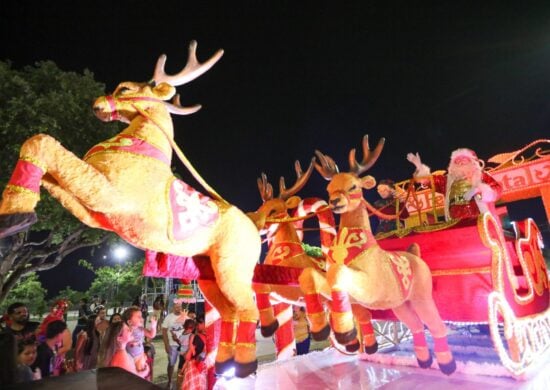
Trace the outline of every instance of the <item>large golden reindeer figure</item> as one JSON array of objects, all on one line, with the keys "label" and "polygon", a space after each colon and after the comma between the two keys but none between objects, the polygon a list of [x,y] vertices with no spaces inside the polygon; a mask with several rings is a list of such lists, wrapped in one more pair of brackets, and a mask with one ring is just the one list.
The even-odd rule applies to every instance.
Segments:
[{"label": "large golden reindeer figure", "polygon": [[[302,246],[302,242],[296,229],[295,224],[290,215],[290,210],[295,209],[301,204],[301,198],[295,195],[304,187],[312,173],[314,165],[312,161],[304,174],[299,161],[295,161],[296,181],[292,187],[287,189],[283,176],[279,179],[279,195],[275,197],[272,185],[268,181],[265,173],[257,180],[258,188],[264,204],[254,213],[250,215],[255,221],[258,228],[267,230],[268,239],[268,252],[265,257],[264,264],[288,267],[304,268],[313,267],[324,271],[324,266],[306,254]],[[292,320],[292,304],[303,306],[301,300],[303,293],[298,286],[255,284],[256,299],[260,312],[261,332],[264,337],[271,337],[276,331],[276,351],[279,359],[292,356],[294,345],[294,336]],[[334,219],[329,209],[318,214],[320,224],[326,226],[321,232],[321,243],[327,246],[332,240],[335,234]],[[269,223],[269,220],[279,220],[275,223]],[[274,307],[271,302],[277,302]]]},{"label": "large golden reindeer figure", "polygon": [[196,56],[196,41],[189,45],[189,54],[186,66],[177,75],[167,75],[164,70],[166,56],[160,56],[152,80],[148,83],[122,82],[111,95],[98,98],[93,106],[96,116],[103,121],[118,120],[129,124],[120,134],[93,147],[82,160],[64,148],[52,137],[42,134],[30,138],[21,147],[20,158],[4,193],[0,207],[0,237],[15,233],[26,228],[36,220],[34,210],[38,201],[41,184],[73,214],[87,225],[113,231],[130,243],[139,248],[182,256],[206,255],[210,258],[217,281],[200,281],[200,286],[207,300],[220,312],[222,319],[222,335],[216,359],[216,370],[222,371],[235,361],[237,376],[246,376],[258,368],[255,353],[255,331],[258,315],[251,283],[254,268],[260,255],[261,244],[257,229],[247,216],[235,207],[220,199],[214,200],[201,194],[173,176],[170,166],[174,131],[170,114],[190,114],[199,110],[200,106],[185,108],[180,105],[177,95],[172,104],[168,102],[176,93],[175,87],[190,82],[211,68],[223,54],[221,50],[204,63],[198,63]]},{"label": "large golden reindeer figure", "polygon": [[332,301],[331,312],[331,325],[337,340],[344,345],[355,341],[356,334],[351,304],[359,304],[371,309],[392,309],[396,316],[409,327],[413,335],[414,348],[419,365],[424,368],[431,366],[432,360],[424,334],[424,324],[428,327],[434,340],[434,350],[441,371],[446,374],[454,372],[456,365],[447,344],[447,330],[439,314],[432,297],[432,279],[430,269],[420,257],[418,245],[414,245],[406,252],[388,252],[380,248],[372,233],[362,190],[375,187],[375,180],[371,176],[359,177],[375,163],[383,148],[385,139],[381,139],[374,151],[369,150],[368,136],[363,136],[363,159],[360,163],[355,160],[355,148],[349,154],[350,172],[339,173],[333,158],[316,151],[320,163],[314,165],[322,176],[330,182],[327,188],[330,206],[334,212],[340,214],[339,230],[329,253],[329,265],[327,273],[328,292],[321,277],[315,270],[304,271],[300,278],[301,287],[309,297],[307,309],[313,332],[321,332],[328,327],[325,316],[311,316],[320,303],[320,294],[330,296]]}]

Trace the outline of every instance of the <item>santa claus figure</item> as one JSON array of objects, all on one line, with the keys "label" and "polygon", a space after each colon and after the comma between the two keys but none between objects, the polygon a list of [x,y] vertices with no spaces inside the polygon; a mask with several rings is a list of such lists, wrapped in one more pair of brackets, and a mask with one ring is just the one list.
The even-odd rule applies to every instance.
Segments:
[{"label": "santa claus figure", "polygon": [[[502,191],[501,185],[487,173],[483,171],[484,164],[471,149],[462,148],[456,150],[452,153],[446,175],[433,175],[435,190],[445,195],[444,207],[446,220],[456,219],[475,218],[481,213],[490,212],[494,213],[494,204],[498,199]],[[407,159],[416,166],[414,178],[426,178],[420,182],[429,182],[427,178],[431,173],[429,167],[422,163],[419,154],[408,153]]]}]

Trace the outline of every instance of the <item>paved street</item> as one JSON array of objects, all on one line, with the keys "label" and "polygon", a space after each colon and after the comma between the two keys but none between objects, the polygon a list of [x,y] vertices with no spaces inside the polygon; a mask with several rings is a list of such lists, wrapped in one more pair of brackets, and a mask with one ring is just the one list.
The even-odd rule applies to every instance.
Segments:
[{"label": "paved street", "polygon": [[[166,370],[167,364],[167,356],[164,350],[164,346],[161,337],[156,337],[154,342],[156,353],[153,374],[153,382],[161,385],[167,383],[167,374]],[[275,355],[274,344],[271,338],[263,338],[260,333],[259,328],[256,332],[257,348],[257,355],[259,364],[275,361]],[[312,341],[311,350],[320,350],[329,346],[329,341],[319,342]]]}]

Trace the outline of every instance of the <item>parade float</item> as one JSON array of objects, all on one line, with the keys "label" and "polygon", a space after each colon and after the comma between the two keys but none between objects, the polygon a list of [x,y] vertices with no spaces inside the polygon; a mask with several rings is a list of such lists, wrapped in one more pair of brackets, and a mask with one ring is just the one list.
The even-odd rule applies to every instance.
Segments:
[{"label": "parade float", "polygon": [[[383,360],[384,352],[373,345],[372,332],[397,344],[411,338],[409,331],[395,316],[404,318],[398,307],[410,304],[415,307],[410,316],[418,315],[424,323],[437,323],[431,330],[437,340],[432,340],[440,369],[448,375],[454,371],[452,348],[448,349],[438,315],[447,324],[488,324],[493,347],[503,366],[518,379],[538,362],[544,360],[550,345],[549,285],[540,231],[532,219],[503,224],[508,202],[535,197],[542,197],[548,220],[550,216],[550,140],[538,140],[517,151],[500,154],[487,161],[495,166],[485,169],[501,184],[502,192],[496,212],[483,212],[473,220],[443,219],[445,195],[413,178],[399,184],[407,194],[406,206],[409,217],[395,230],[373,238],[367,223],[360,232],[352,232],[352,226],[342,225],[334,242],[325,253],[337,266],[333,270],[282,262],[287,248],[280,245],[273,249],[269,261],[260,265],[260,240],[258,219],[242,212],[219,196],[196,172],[174,142],[171,114],[191,114],[201,107],[182,107],[174,88],[191,81],[210,69],[222,55],[221,50],[203,64],[197,61],[193,41],[186,67],[175,76],[164,73],[165,55],[159,59],[152,80],[146,83],[126,82],[120,84],[112,95],[99,98],[94,105],[95,114],[103,121],[117,120],[130,124],[120,134],[91,148],[83,159],[79,159],[48,135],[37,135],[23,143],[19,160],[3,195],[0,207],[0,238],[23,231],[36,221],[35,209],[42,186],[77,218],[89,226],[113,231],[131,244],[146,251],[144,276],[197,280],[205,299],[210,350],[209,362],[220,374],[233,367],[238,377],[245,377],[257,371],[255,335],[256,324],[260,318],[257,303],[266,310],[273,301],[265,297],[255,303],[253,285],[261,295],[289,288],[294,292],[289,301],[308,306],[319,322],[314,332],[320,338],[333,334],[345,353],[370,352],[373,361],[395,364],[396,360]],[[369,251],[373,246],[379,258],[387,255],[386,291],[393,299],[386,305],[352,296],[360,290],[367,295],[372,278],[367,258],[360,276],[366,284],[353,290],[346,255],[354,251]],[[173,150],[211,197],[203,195],[172,175],[170,165]],[[354,150],[350,157],[350,171],[361,184],[352,188],[352,202],[366,203],[361,192],[374,186],[374,178],[365,181],[358,176],[373,159],[356,162]],[[414,339],[413,364],[426,368],[431,366],[430,346],[417,329]],[[304,216],[292,217],[287,214],[263,216],[263,223],[279,227],[287,223],[297,223],[327,209],[322,207]],[[300,169],[298,181],[288,192],[282,182],[279,199],[295,208],[296,201],[287,202],[303,185]],[[303,300],[294,293],[308,289],[307,275],[312,276],[324,286],[318,291],[306,292]],[[321,174],[331,170],[328,156],[319,154]],[[265,181],[261,190],[265,204],[274,198]],[[419,302],[410,295],[414,285],[422,285]],[[423,279],[417,282],[409,270],[421,267]],[[396,215],[376,215],[383,218],[399,218],[400,207],[396,205]],[[329,202],[333,211],[339,207],[331,192]],[[358,247],[354,235],[367,237]],[[273,315],[267,327],[275,331]],[[323,299],[311,300],[313,294],[322,294]],[[395,258],[390,253],[403,252]],[[369,154],[368,141],[364,153]]]},{"label": "parade float", "polygon": [[[422,257],[430,268],[433,281],[433,297],[442,319],[453,328],[488,325],[489,332],[484,341],[497,355],[499,364],[504,371],[494,367],[487,369],[487,363],[474,367],[466,362],[458,362],[459,371],[483,375],[508,376],[520,379],[547,359],[550,345],[550,321],[548,272],[542,252],[543,242],[540,231],[533,219],[508,222],[507,206],[510,202],[536,197],[541,197],[547,213],[546,217],[550,220],[548,190],[550,186],[550,140],[539,140],[529,144],[520,150],[492,157],[487,161],[494,166],[486,169],[502,185],[502,192],[494,213],[483,213],[471,221],[444,220],[444,195],[435,191],[431,186],[425,187],[417,185],[415,178],[397,183],[407,194],[406,206],[409,216],[395,231],[380,234],[375,237],[382,248],[392,251],[403,250],[415,242],[420,248]],[[191,258],[166,257],[162,263],[150,257],[143,271],[150,276],[214,279],[214,275],[206,259],[198,257]],[[412,338],[409,329],[388,310],[372,310],[372,322],[378,339],[392,350],[397,346]],[[255,269],[254,282],[258,284],[296,286],[304,268],[259,264]],[[381,351],[373,355],[361,354],[363,359],[384,364],[417,365],[411,348],[406,358]],[[291,217],[286,219],[274,218],[266,220],[275,224],[291,221],[300,226],[305,217]],[[469,349],[468,342],[479,340],[470,334],[460,340],[462,349]],[[377,215],[381,218],[398,218],[394,215]],[[349,353],[344,347],[335,345],[340,352]],[[478,349],[479,345],[472,345],[470,349]],[[399,214],[399,204],[394,208]],[[433,174],[445,174],[440,170]]]}]

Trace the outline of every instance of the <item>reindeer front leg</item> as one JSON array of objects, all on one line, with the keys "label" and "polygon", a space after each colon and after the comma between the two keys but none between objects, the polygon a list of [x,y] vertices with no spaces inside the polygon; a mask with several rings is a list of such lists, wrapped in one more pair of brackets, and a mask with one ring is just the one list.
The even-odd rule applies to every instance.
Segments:
[{"label": "reindeer front leg", "polygon": [[261,333],[263,337],[270,337],[277,331],[279,324],[275,315],[274,309],[270,301],[270,297],[271,289],[269,285],[265,284],[258,284],[256,283],[252,285],[255,292],[256,299],[256,303],[259,311],[261,328]]},{"label": "reindeer front leg", "polygon": [[[372,315],[370,311],[365,307],[358,304],[352,304],[352,309],[353,315],[358,323],[362,336],[362,340],[364,348],[364,352],[368,354],[372,354],[376,353],[378,349],[378,345],[372,324]],[[350,350],[347,345],[346,348],[348,351],[353,352],[353,350]]]},{"label": "reindeer front leg", "polygon": [[36,221],[34,210],[39,199],[41,179],[46,173],[50,174],[56,181],[58,185],[76,197],[87,207],[93,210],[107,212],[113,209],[120,200],[112,186],[103,174],[62,147],[60,143],[49,135],[39,134],[28,139],[21,147],[19,160],[3,193],[0,209],[0,238],[26,229]]},{"label": "reindeer front leg", "polygon": [[331,290],[331,298],[332,302],[331,309],[331,325],[335,335],[336,340],[343,345],[354,344],[357,336],[357,332],[355,328],[352,309],[348,292],[348,288],[353,281],[349,268],[344,265],[338,264],[332,264],[327,273],[327,281]]},{"label": "reindeer front leg", "polygon": [[330,290],[326,278],[320,272],[315,269],[310,267],[303,270],[299,278],[299,283],[305,298],[306,308],[306,313],[310,326],[311,335],[314,340],[319,341],[326,340],[330,333],[330,327],[328,324],[322,300],[322,294],[326,296],[330,295]]}]

